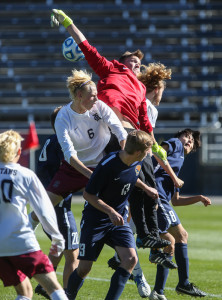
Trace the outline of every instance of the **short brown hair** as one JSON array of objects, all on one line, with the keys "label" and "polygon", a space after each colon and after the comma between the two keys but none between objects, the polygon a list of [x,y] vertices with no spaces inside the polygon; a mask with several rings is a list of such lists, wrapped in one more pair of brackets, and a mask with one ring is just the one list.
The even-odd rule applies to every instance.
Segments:
[{"label": "short brown hair", "polygon": [[187,135],[192,135],[194,140],[194,144],[193,148],[191,152],[195,152],[201,145],[200,136],[200,131],[195,131],[189,128],[186,128],[186,129],[179,131],[175,134],[175,137],[178,138],[182,135],[184,134]]},{"label": "short brown hair", "polygon": [[153,143],[153,139],[152,139],[151,135],[141,130],[134,130],[130,132],[127,137],[125,148],[124,150],[129,154],[133,154],[137,151],[142,151],[142,152],[152,147]]},{"label": "short brown hair", "polygon": [[127,52],[123,53],[121,57],[119,58],[119,62],[122,63],[123,63],[126,58],[130,56],[137,56],[140,60],[141,62],[144,56],[144,54],[140,51],[142,50],[137,49],[139,50],[137,50],[133,52],[125,51]]}]

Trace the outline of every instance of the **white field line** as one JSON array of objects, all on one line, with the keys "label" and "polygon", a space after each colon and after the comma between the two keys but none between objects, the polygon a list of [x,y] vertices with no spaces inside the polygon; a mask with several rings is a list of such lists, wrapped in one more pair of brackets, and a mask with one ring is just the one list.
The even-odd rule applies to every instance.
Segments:
[{"label": "white field line", "polygon": [[[110,282],[110,279],[99,278],[91,277],[87,277],[86,279],[90,280],[99,281],[106,282]],[[213,298],[222,299],[222,295],[208,294],[206,295]],[[167,287],[165,287],[165,290],[175,291],[175,288]],[[135,283],[130,281],[128,281],[127,284],[134,285],[135,285]],[[64,275],[63,274],[62,272],[56,272],[56,274],[60,275]],[[152,285],[149,286],[153,287]]]}]

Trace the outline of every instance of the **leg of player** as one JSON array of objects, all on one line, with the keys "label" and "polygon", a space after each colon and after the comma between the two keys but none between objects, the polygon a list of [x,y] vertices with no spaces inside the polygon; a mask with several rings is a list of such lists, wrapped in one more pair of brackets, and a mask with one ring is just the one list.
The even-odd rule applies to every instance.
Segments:
[{"label": "leg of player", "polygon": [[18,296],[17,296],[16,300],[23,299],[28,299],[26,300],[32,299],[33,295],[33,291],[31,283],[28,277],[26,277],[22,282],[15,286],[14,287]]},{"label": "leg of player", "polygon": [[[54,269],[56,272],[57,267],[63,256],[63,253],[60,253],[62,254],[58,257],[53,256],[55,255],[51,255],[49,252],[48,256],[50,260],[52,263]],[[38,284],[35,289],[35,293],[44,297],[47,299],[51,299],[50,298],[48,294],[43,287],[39,284]]]},{"label": "leg of player", "polygon": [[68,284],[68,280],[73,271],[78,267],[79,261],[78,259],[79,249],[76,249],[72,250],[64,250],[63,255],[64,253],[65,261],[65,262],[63,274],[63,288],[66,289]]},{"label": "leg of player", "polygon": [[[165,268],[159,264],[157,264],[157,268],[156,277],[154,288],[151,293],[150,298],[152,300],[160,299],[163,300],[167,300],[167,299],[164,294],[164,290],[165,286],[168,276],[169,272],[169,268]],[[169,260],[172,260],[174,252],[174,249],[175,241],[172,235],[168,233],[165,233],[160,235],[161,237],[162,238],[170,241],[171,243],[168,247],[164,248],[164,252],[167,256]]]},{"label": "leg of player", "polygon": [[69,278],[67,287],[66,294],[69,300],[74,300],[76,297],[79,290],[82,286],[84,282],[85,277],[88,275],[91,270],[93,263],[93,261],[84,260],[80,260],[79,263],[78,268],[73,271]]},{"label": "leg of player", "polygon": [[168,230],[173,236],[175,239],[175,256],[176,262],[178,266],[178,270],[179,282],[176,288],[176,291],[181,294],[185,294],[196,297],[202,297],[206,296],[206,293],[197,288],[195,285],[189,282],[189,268],[188,247],[187,249],[188,234],[181,224],[178,225],[173,227],[171,226]]},{"label": "leg of player", "polygon": [[[151,292],[151,289],[148,283],[147,282],[142,270],[139,260],[138,253],[137,254],[138,259],[137,263],[132,272],[133,278],[138,290],[139,295],[143,298],[145,298],[149,296]],[[132,217],[129,221],[130,226],[131,230],[132,228],[133,234],[136,234],[136,227],[132,219]]]},{"label": "leg of player", "polygon": [[105,299],[107,300],[112,299],[119,299],[124,289],[126,283],[129,278],[131,273],[135,266],[137,262],[137,257],[136,252],[134,248],[128,248],[116,246],[116,251],[119,257],[121,262],[120,265],[114,273],[111,279],[110,287]]},{"label": "leg of player", "polygon": [[52,272],[48,273],[36,274],[33,276],[47,292],[50,297],[50,299],[55,300],[53,299],[57,300],[59,299],[64,300],[68,299],[62,287],[59,283],[57,279],[56,274],[55,272]]}]

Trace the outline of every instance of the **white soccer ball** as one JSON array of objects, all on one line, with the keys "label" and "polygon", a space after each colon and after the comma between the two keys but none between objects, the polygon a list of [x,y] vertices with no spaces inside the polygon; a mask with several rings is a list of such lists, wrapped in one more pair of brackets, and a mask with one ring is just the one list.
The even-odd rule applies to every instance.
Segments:
[{"label": "white soccer ball", "polygon": [[78,45],[72,37],[68,37],[63,43],[62,48],[63,56],[68,60],[74,62],[84,59],[85,57],[83,53],[78,46]]}]

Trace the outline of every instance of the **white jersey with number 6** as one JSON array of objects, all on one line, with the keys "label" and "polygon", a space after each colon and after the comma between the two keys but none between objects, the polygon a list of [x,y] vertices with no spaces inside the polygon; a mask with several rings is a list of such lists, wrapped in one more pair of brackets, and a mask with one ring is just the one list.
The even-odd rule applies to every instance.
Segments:
[{"label": "white jersey with number 6", "polygon": [[47,233],[51,235],[53,239],[64,240],[58,229],[57,221],[53,206],[43,186],[37,177],[34,172],[16,163],[7,163],[7,164],[0,162],[0,256],[14,256],[36,251],[40,250],[40,247],[31,226],[27,213],[26,206],[29,202]]},{"label": "white jersey with number 6", "polygon": [[127,133],[122,126],[118,118],[111,108],[98,99],[97,101],[90,110],[82,114],[77,113],[70,108],[72,102],[63,107],[59,112],[56,118],[55,125],[56,133],[64,154],[65,160],[70,164],[70,157],[73,156],[78,157],[78,159],[88,167],[95,167],[103,157],[104,155],[103,151],[111,137],[109,128],[117,137],[119,142],[127,138]]}]

